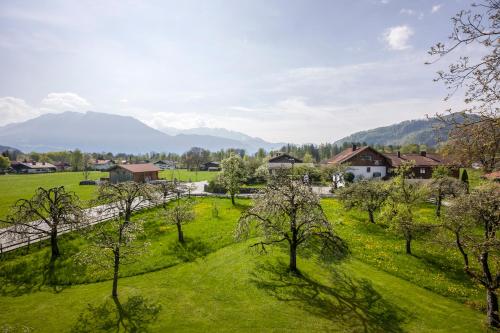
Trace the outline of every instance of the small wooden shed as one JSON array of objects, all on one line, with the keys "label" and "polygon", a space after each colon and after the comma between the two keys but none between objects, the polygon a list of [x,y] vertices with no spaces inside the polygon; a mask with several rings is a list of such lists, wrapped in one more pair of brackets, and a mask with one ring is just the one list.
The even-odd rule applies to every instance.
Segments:
[{"label": "small wooden shed", "polygon": [[153,181],[159,179],[158,173],[160,169],[154,165],[150,163],[143,164],[132,164],[116,165],[109,171],[110,175],[110,183],[118,183],[122,182],[131,181],[142,183]]}]

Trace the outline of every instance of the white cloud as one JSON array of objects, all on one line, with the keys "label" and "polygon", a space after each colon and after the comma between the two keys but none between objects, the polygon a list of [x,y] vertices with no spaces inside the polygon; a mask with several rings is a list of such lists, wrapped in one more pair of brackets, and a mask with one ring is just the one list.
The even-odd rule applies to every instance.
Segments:
[{"label": "white cloud", "polygon": [[27,104],[24,100],[18,98],[12,97],[2,97],[0,100],[0,126],[15,122],[21,122],[32,118],[37,116],[41,113],[36,109]]},{"label": "white cloud", "polygon": [[442,4],[436,4],[438,5],[433,5],[431,9],[431,13],[435,13],[439,11],[442,7]]},{"label": "white cloud", "polygon": [[38,106],[32,106],[22,99],[14,97],[0,97],[0,126],[16,122],[22,122],[36,117],[46,113],[57,113],[67,111],[87,111],[91,104],[85,99],[74,93],[50,93],[42,100]]},{"label": "white cloud", "polygon": [[76,94],[69,92],[65,93],[51,93],[41,101],[41,108],[45,110],[54,112],[75,111],[86,111],[92,106],[87,100]]},{"label": "white cloud", "polygon": [[415,34],[410,27],[406,25],[401,25],[403,26],[398,26],[389,28],[385,31],[383,35],[383,39],[387,42],[389,48],[393,50],[403,50],[407,49],[412,46],[408,44],[410,37]]},{"label": "white cloud", "polygon": [[121,103],[128,103],[129,102],[128,99],[124,98],[123,98],[118,101]]}]

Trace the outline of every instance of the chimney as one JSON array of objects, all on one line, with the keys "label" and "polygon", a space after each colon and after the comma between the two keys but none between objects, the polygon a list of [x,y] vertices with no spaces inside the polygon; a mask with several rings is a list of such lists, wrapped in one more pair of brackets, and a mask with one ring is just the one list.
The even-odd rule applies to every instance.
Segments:
[{"label": "chimney", "polygon": [[352,146],[352,151],[355,151],[357,148],[356,144],[353,143]]},{"label": "chimney", "polygon": [[397,157],[400,158],[401,158],[401,156],[400,151],[397,151]]},{"label": "chimney", "polygon": [[426,157],[426,151],[421,151],[420,154],[422,157]]}]

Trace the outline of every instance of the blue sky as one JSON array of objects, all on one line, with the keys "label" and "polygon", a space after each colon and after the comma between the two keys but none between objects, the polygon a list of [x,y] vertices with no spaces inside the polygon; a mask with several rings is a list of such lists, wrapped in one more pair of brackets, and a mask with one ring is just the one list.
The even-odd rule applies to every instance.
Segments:
[{"label": "blue sky", "polygon": [[[0,125],[28,119],[44,113],[88,110],[133,116],[156,128],[169,126],[183,128],[203,126],[228,128],[273,141],[328,143],[353,132],[394,123],[402,120],[418,118],[461,105],[458,97],[446,103],[442,101],[446,92],[441,83],[432,82],[437,70],[447,67],[444,61],[428,66],[424,65],[429,47],[439,41],[445,41],[451,29],[450,17],[471,3],[464,0],[446,0],[272,1],[210,1],[1,1],[0,9]],[[474,54],[475,50],[469,49],[462,52]]]}]

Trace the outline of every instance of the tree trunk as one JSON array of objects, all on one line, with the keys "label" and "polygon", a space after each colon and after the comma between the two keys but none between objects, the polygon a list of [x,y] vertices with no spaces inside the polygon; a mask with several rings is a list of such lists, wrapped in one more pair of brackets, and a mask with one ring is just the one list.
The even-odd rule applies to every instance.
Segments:
[{"label": "tree trunk", "polygon": [[119,247],[117,247],[114,252],[114,272],[113,279],[112,296],[114,297],[118,297],[117,290],[118,285],[119,269],[120,255],[120,251]]},{"label": "tree trunk", "polygon": [[175,224],[177,225],[178,235],[178,241],[182,243],[184,243],[184,239],[183,234],[182,227],[180,223]]},{"label": "tree trunk", "polygon": [[290,259],[289,268],[291,272],[296,272],[298,271],[297,266],[297,262],[296,258],[297,254],[297,248],[296,244],[292,243],[291,245],[290,243]]},{"label": "tree trunk", "polygon": [[411,235],[407,235],[406,238],[406,254],[410,255],[412,254],[411,249],[411,242],[412,238]]},{"label": "tree trunk", "polygon": [[374,214],[373,211],[370,210],[368,211],[369,215],[369,221],[374,224],[375,224],[374,218]]},{"label": "tree trunk", "polygon": [[489,327],[495,328],[499,328],[500,326],[500,320],[498,310],[499,310],[498,305],[498,298],[494,290],[488,289],[487,290],[487,319]]},{"label": "tree trunk", "polygon": [[56,228],[52,230],[50,238],[51,244],[51,257],[50,261],[53,262],[60,256],[60,253],[57,240],[57,230]]},{"label": "tree trunk", "polygon": [[235,198],[234,200],[235,195],[233,194],[231,194],[231,197],[232,205],[235,205]]},{"label": "tree trunk", "polygon": [[442,200],[441,196],[438,196],[436,203],[437,207],[436,205],[436,216],[439,217],[440,217],[441,213]]}]

